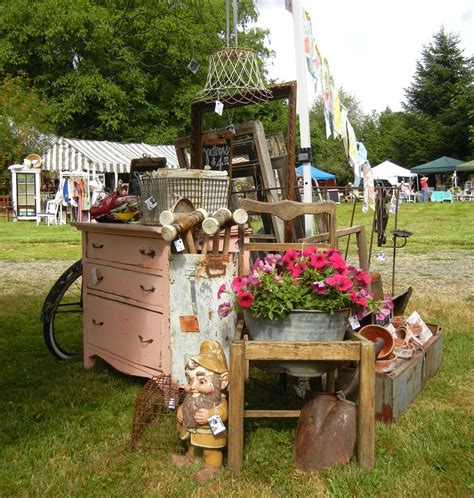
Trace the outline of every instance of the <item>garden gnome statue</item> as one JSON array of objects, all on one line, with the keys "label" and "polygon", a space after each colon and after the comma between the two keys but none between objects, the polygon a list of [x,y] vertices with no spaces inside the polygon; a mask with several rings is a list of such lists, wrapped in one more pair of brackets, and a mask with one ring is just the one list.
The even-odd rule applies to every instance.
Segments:
[{"label": "garden gnome statue", "polygon": [[212,340],[204,340],[201,345],[199,354],[192,357],[185,365],[186,384],[185,389],[187,395],[177,411],[177,425],[181,439],[186,442],[187,450],[184,455],[172,455],[172,463],[178,466],[188,465],[195,463],[195,447],[202,447],[202,465],[200,469],[193,477],[201,484],[212,478],[221,470],[223,457],[222,450],[227,444],[227,433],[224,424],[228,416],[228,405],[227,401],[222,393],[228,385],[228,368],[224,352],[219,342]]}]

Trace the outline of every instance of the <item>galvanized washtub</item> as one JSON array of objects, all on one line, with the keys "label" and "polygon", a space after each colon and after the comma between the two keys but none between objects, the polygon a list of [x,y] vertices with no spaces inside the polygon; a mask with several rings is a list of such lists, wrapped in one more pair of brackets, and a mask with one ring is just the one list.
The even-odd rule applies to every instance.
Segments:
[{"label": "galvanized washtub", "polygon": [[[318,342],[339,341],[343,340],[348,319],[348,311],[344,310],[331,313],[317,311],[295,310],[282,320],[257,317],[245,309],[244,318],[250,340],[266,342]],[[275,373],[287,373],[294,376],[303,377],[311,377],[318,376],[336,367],[336,362],[328,361],[309,361],[280,360],[276,361],[260,361],[255,363],[260,369]]]}]

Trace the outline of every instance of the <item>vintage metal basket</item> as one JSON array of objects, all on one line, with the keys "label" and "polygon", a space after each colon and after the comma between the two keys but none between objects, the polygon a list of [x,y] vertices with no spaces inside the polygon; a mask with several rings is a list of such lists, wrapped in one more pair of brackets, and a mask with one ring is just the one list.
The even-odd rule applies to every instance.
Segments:
[{"label": "vintage metal basket", "polygon": [[142,223],[154,225],[159,224],[159,216],[162,211],[172,208],[177,201],[183,198],[188,199],[193,204],[194,208],[203,208],[212,213],[220,208],[228,206],[229,188],[229,179],[226,172],[201,170],[169,169],[159,169],[151,175],[143,175],[139,180],[140,194],[142,202]]}]

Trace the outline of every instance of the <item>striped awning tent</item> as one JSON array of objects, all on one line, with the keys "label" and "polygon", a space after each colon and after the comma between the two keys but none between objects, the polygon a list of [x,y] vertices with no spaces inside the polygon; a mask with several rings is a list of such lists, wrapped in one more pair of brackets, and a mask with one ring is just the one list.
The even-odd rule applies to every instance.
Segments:
[{"label": "striped awning tent", "polygon": [[154,145],[130,143],[126,143],[59,138],[57,142],[45,151],[43,155],[43,168],[47,170],[66,171],[89,170],[95,169],[96,173],[129,173],[131,160],[144,157],[166,157],[168,167],[179,167],[174,145]]}]

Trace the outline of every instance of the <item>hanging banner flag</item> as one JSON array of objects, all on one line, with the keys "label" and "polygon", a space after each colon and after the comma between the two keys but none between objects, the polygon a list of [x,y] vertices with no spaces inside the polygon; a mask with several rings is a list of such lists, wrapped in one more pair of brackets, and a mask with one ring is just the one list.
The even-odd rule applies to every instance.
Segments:
[{"label": "hanging banner flag", "polygon": [[360,165],[366,162],[368,157],[368,153],[367,150],[362,142],[357,142],[357,151],[359,162]]},{"label": "hanging banner flag", "polygon": [[366,161],[363,166],[364,190],[364,195],[362,209],[363,212],[367,212],[369,208],[375,211],[375,189],[374,178],[372,170],[368,161]]},{"label": "hanging banner flag", "polygon": [[332,84],[331,88],[332,92],[332,105],[333,111],[332,109],[333,121],[333,137],[337,138],[343,135],[342,126],[341,106],[340,101],[339,93],[338,89],[334,86],[334,81],[331,77]]},{"label": "hanging banner flag", "polygon": [[341,136],[343,143],[345,151],[346,157],[348,157],[349,153],[349,148],[347,130],[348,109],[342,104],[340,104],[341,120],[341,132],[342,132]]},{"label": "hanging banner flag", "polygon": [[292,0],[285,0],[285,7],[288,12],[293,13],[293,4]]},{"label": "hanging banner flag", "polygon": [[330,86],[331,85],[330,78],[330,73],[327,59],[324,59],[322,67],[322,92],[324,107],[324,112],[326,123],[326,138],[329,138],[331,135],[332,107]]},{"label": "hanging banner flag", "polygon": [[349,161],[354,170],[354,174],[356,178],[358,177],[360,178],[359,162],[357,150],[357,142],[356,138],[355,133],[348,118],[346,121],[347,126],[348,142],[348,153]]},{"label": "hanging banner flag", "polygon": [[304,32],[304,42],[305,52],[308,70],[315,83],[315,91],[317,91],[317,84],[321,77],[321,56],[313,35],[312,28],[311,19],[308,13],[305,10],[304,15],[304,24],[303,28]]}]

